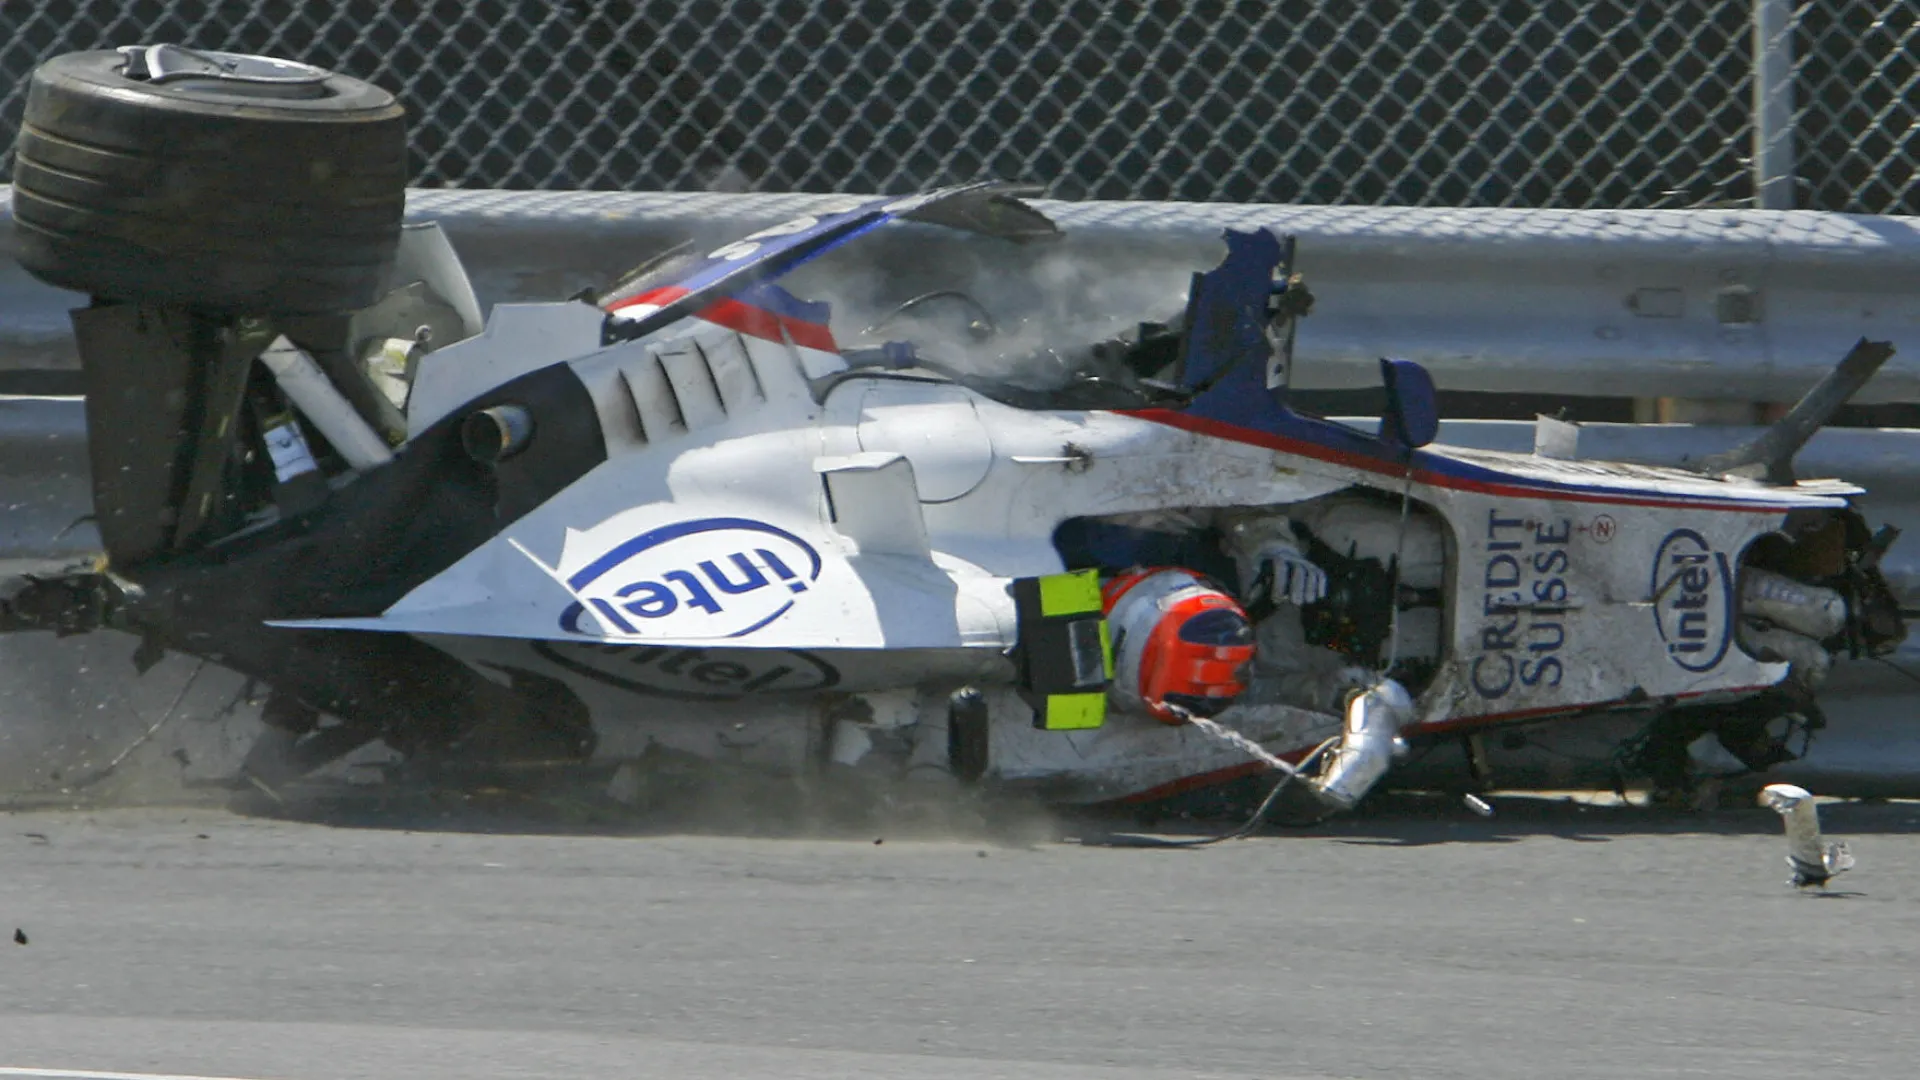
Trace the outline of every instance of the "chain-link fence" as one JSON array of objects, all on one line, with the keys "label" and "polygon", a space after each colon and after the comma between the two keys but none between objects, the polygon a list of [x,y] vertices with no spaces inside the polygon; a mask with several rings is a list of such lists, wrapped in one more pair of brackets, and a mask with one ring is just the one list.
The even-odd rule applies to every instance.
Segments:
[{"label": "chain-link fence", "polygon": [[1920,11],[1911,0],[1402,0],[367,0],[0,0],[0,139],[10,146],[28,73],[40,59],[65,51],[161,41],[294,57],[367,78],[397,93],[412,113],[418,184],[429,186],[891,192],[988,175],[1043,182],[1056,197],[1487,206],[1638,207],[1752,204],[1755,121],[1755,8],[1777,3],[1793,107],[1785,141],[1795,205],[1874,213],[1920,213],[1913,179]]}]

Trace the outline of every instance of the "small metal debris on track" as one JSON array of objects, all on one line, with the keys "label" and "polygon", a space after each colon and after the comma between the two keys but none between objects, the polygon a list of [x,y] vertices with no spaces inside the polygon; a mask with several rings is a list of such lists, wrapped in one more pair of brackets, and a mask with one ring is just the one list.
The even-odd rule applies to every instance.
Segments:
[{"label": "small metal debris on track", "polygon": [[1827,842],[1822,838],[1815,797],[1803,788],[1788,784],[1773,784],[1764,788],[1759,797],[1760,804],[1774,810],[1782,816],[1789,850],[1786,860],[1794,873],[1790,883],[1797,887],[1824,887],[1835,876],[1853,867],[1856,861],[1845,841]]}]

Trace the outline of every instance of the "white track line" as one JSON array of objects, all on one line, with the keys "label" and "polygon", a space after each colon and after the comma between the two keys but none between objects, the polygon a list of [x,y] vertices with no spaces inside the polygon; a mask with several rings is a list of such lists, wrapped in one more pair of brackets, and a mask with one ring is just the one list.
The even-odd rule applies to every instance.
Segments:
[{"label": "white track line", "polygon": [[89,1068],[25,1068],[0,1066],[0,1076],[37,1076],[42,1080],[249,1080],[243,1076],[181,1076],[167,1072],[95,1072]]}]

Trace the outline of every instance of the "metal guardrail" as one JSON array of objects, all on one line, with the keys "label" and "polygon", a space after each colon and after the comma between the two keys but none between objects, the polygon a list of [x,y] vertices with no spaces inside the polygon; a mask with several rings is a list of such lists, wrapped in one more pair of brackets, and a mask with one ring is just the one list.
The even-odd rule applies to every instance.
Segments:
[{"label": "metal guardrail", "polygon": [[45,565],[66,565],[100,551],[100,539],[91,519],[92,505],[84,403],[79,398],[0,398],[0,576]]},{"label": "metal guardrail", "polygon": [[[1059,302],[1124,321],[1175,311],[1189,273],[1218,259],[1221,229],[1269,226],[1301,236],[1301,262],[1320,302],[1300,331],[1297,378],[1303,387],[1342,388],[1373,386],[1377,356],[1403,356],[1429,365],[1442,389],[1626,397],[1666,396],[1775,402],[1794,400],[1862,334],[1892,340],[1900,351],[1861,397],[1863,401],[1920,401],[1920,220],[1790,211],[1570,211],[1203,204],[1040,202],[1068,234],[1055,246],[1023,249],[930,229],[870,249],[888,273],[907,281],[968,277],[995,310],[1029,311],[1037,290],[1007,285],[1041,270]],[[556,299],[607,280],[677,241],[726,239],[748,229],[846,204],[846,196],[593,193],[415,190],[409,193],[409,217],[440,220],[467,265],[484,303]],[[38,284],[0,257],[0,369],[73,366],[66,312],[82,299]],[[11,250],[11,210],[0,209],[0,256]]]},{"label": "metal guardrail", "polygon": [[[1901,350],[1861,396],[1868,401],[1920,401],[1920,219],[1755,211],[1567,211],[1039,202],[1066,232],[1058,243],[1023,247],[920,226],[877,235],[859,259],[883,268],[878,277],[810,267],[795,288],[817,287],[856,306],[902,300],[925,284],[965,282],[1007,323],[1024,316],[1059,323],[1060,309],[1115,326],[1176,310],[1190,273],[1219,257],[1221,229],[1268,226],[1296,233],[1318,305],[1299,333],[1296,381],[1306,387],[1371,387],[1383,354],[1427,363],[1444,389],[1626,397],[1670,396],[1749,401],[1793,401],[1860,335],[1889,338]],[[848,196],[594,193],[413,190],[408,217],[439,221],[458,249],[484,305],[557,299],[608,280],[679,242],[720,243],[771,223],[845,206]],[[19,486],[14,519],[0,528],[0,559],[81,550],[92,541],[83,526],[43,553],[44,541],[85,513],[86,499],[36,485],[84,456],[43,456],[34,447],[79,439],[81,421],[71,405],[0,409],[0,474]],[[11,258],[10,192],[0,186],[0,370],[75,366],[67,311],[86,299],[34,282]],[[1870,489],[1869,506],[1920,537],[1920,498],[1910,508],[1904,495],[1920,475],[1920,432],[1827,431],[1802,456],[1806,471],[1851,479]],[[1743,429],[1588,425],[1582,436],[1587,456],[1683,464],[1735,443]],[[1530,449],[1529,425],[1456,421],[1447,437],[1492,448]],[[1894,576],[1920,597],[1920,562],[1896,553]]]}]

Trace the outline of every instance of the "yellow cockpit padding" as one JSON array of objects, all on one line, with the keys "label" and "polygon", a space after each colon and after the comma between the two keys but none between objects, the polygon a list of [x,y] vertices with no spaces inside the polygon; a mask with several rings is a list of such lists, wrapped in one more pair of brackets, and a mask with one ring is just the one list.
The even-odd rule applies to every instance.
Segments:
[{"label": "yellow cockpit padding", "polygon": [[1108,696],[1103,692],[1088,693],[1050,695],[1046,697],[1042,727],[1050,731],[1063,731],[1097,729],[1104,724]]},{"label": "yellow cockpit padding", "polygon": [[1058,574],[1042,576],[1038,579],[1039,584],[1041,616],[1050,617],[1101,612],[1103,603],[1097,570],[1088,569]]}]

